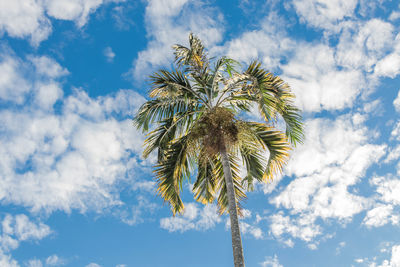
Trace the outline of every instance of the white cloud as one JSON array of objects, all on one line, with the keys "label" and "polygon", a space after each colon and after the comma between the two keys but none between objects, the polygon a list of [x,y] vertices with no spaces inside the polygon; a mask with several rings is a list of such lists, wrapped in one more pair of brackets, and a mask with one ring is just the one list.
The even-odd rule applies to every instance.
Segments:
[{"label": "white cloud", "polygon": [[381,265],[379,265],[377,266],[376,263],[374,263],[370,266],[384,267],[399,267],[400,265],[400,245],[394,245],[392,248],[391,260],[384,260]]},{"label": "white cloud", "polygon": [[115,58],[115,54],[112,49],[111,47],[106,47],[103,51],[103,53],[106,58],[108,62],[113,62],[114,58]]},{"label": "white cloud", "polygon": [[375,73],[380,76],[388,77],[393,78],[397,76],[399,74],[400,70],[400,54],[396,53],[394,53],[387,56],[377,63],[375,69]]},{"label": "white cloud", "polygon": [[260,266],[265,267],[282,267],[284,266],[280,264],[278,259],[277,255],[274,255],[274,257],[267,257],[264,261],[260,263]]},{"label": "white cloud", "polygon": [[364,259],[359,258],[354,260],[356,263],[363,263],[364,261]]},{"label": "white cloud", "polygon": [[185,209],[182,215],[178,215],[174,217],[163,218],[160,220],[160,224],[161,228],[168,230],[170,232],[177,232],[175,231],[183,232],[194,229],[203,231],[214,227],[216,223],[221,222],[221,219],[217,212],[218,208],[215,204],[210,204],[203,207],[203,209],[199,209],[197,203],[189,203],[185,205]]},{"label": "white cloud", "polygon": [[[358,179],[352,175],[361,175],[369,165],[383,155],[385,146],[372,145],[367,143],[372,134],[365,126],[354,124],[349,116],[340,116],[336,120],[322,119],[313,119],[306,121],[305,130],[306,139],[304,144],[295,150],[286,170],[288,175],[295,175],[299,177],[321,173],[325,170],[337,167],[345,167],[351,177],[345,179],[347,184],[352,184]],[[340,178],[335,175],[331,180],[334,181]],[[376,155],[372,152],[380,152]],[[355,159],[361,154],[361,158]],[[361,152],[368,152],[366,155]]]},{"label": "white cloud", "polygon": [[394,78],[395,77],[400,73],[400,54],[397,52],[388,55],[378,62],[375,67],[375,73],[379,76]]},{"label": "white cloud", "polygon": [[241,62],[248,64],[253,60],[259,60],[266,67],[270,70],[274,70],[277,69],[285,55],[289,53],[294,49],[296,42],[287,36],[284,26],[285,22],[275,13],[271,12],[267,17],[260,22],[260,29],[252,31],[248,31],[224,44],[224,46],[215,48],[210,52],[218,52]]},{"label": "white cloud", "polygon": [[[50,107],[61,97],[63,93],[58,84],[54,79],[59,78],[68,74],[67,70],[63,68],[56,62],[54,60],[44,56],[41,57],[29,56],[27,61],[24,61],[14,55],[13,51],[3,46],[4,47],[0,47],[0,71],[2,75],[0,78],[0,100],[14,102],[17,104],[22,104],[31,91],[35,91],[35,101],[38,106],[39,107],[47,109]],[[35,76],[34,78],[25,78],[28,77],[32,77]],[[35,73],[35,75],[30,74]]]},{"label": "white cloud", "polygon": [[315,222],[317,218],[327,219],[334,218],[343,223],[350,221],[353,215],[357,214],[369,207],[369,200],[351,191],[349,187],[358,183],[370,166],[375,163],[385,154],[386,146],[369,144],[371,132],[365,126],[353,124],[350,116],[339,117],[334,121],[326,119],[314,119],[306,122],[306,142],[295,151],[286,169],[286,174],[297,177],[277,196],[271,200],[276,206],[286,208],[294,216],[290,218],[282,213],[271,217],[271,228],[273,235],[279,237],[285,233],[301,239],[310,242],[323,231]]},{"label": "white cloud", "polygon": [[[240,229],[242,234],[244,235],[248,234],[252,235],[255,239],[262,239],[264,236],[264,234],[260,227],[247,223],[243,221],[240,221]],[[230,220],[228,224],[230,228]]]},{"label": "white cloud", "polygon": [[400,73],[400,34],[397,34],[397,35],[392,42],[391,49],[390,53],[385,54],[385,56],[378,61],[374,69],[374,74],[378,76],[394,78],[395,77]]},{"label": "white cloud", "polygon": [[61,266],[66,265],[66,260],[65,260],[54,254],[55,255],[52,255],[45,259],[47,260],[45,261],[47,266]]},{"label": "white cloud", "polygon": [[283,78],[292,88],[296,96],[296,100],[299,107],[305,111],[317,112],[323,110],[338,110],[352,106],[355,100],[360,93],[365,83],[364,78],[361,72],[357,70],[338,70],[334,54],[334,49],[324,45],[320,45],[298,44],[294,57],[285,65],[281,66],[283,73]]},{"label": "white cloud", "polygon": [[142,79],[144,73],[148,74],[153,68],[165,65],[169,65],[173,59],[173,55],[171,46],[177,43],[183,44],[187,44],[188,36],[190,30],[200,37],[207,47],[209,47],[222,39],[222,27],[221,25],[222,15],[212,8],[200,1],[196,2],[184,0],[176,0],[172,1],[160,0],[149,0],[145,11],[146,25],[149,40],[146,50],[139,52],[137,59],[133,63],[132,73],[136,79]]},{"label": "white cloud", "polygon": [[32,45],[37,46],[50,35],[52,28],[50,18],[65,20],[74,21],[78,27],[83,27],[87,22],[90,14],[92,13],[103,4],[110,2],[119,2],[119,0],[15,0],[11,1],[7,0],[0,0],[0,36],[6,31],[9,36],[19,38],[29,38]]},{"label": "white cloud", "polygon": [[336,250],[335,254],[338,255],[341,253],[342,249],[346,246],[346,242],[342,241],[342,243],[341,241],[336,249]]},{"label": "white cloud", "polygon": [[23,103],[25,94],[30,90],[30,86],[26,80],[21,76],[21,72],[23,68],[21,61],[9,54],[12,52],[8,49],[0,49],[0,71],[2,74],[0,77],[0,100],[7,101],[12,101],[18,103]]},{"label": "white cloud", "polygon": [[371,186],[372,185],[376,187],[376,191],[380,196],[379,195],[380,200],[386,203],[394,205],[400,205],[400,179],[393,177],[387,176],[389,177],[374,177],[374,178],[370,180]]},{"label": "white cloud", "polygon": [[102,266],[96,263],[89,263],[89,264],[84,267],[100,267]]},{"label": "white cloud", "polygon": [[43,267],[43,265],[41,261],[37,259],[32,259],[27,262],[27,267]]},{"label": "white cloud", "polygon": [[[266,218],[262,218],[259,214],[256,214],[255,218],[256,219],[251,222],[248,221],[252,218],[252,214],[251,211],[246,209],[242,209],[242,215],[239,219],[239,225],[241,233],[243,236],[250,235],[254,237],[256,239],[263,239],[265,236],[264,232],[261,229],[258,225],[259,222]],[[230,231],[231,223],[229,218],[227,218],[226,221],[225,226],[226,230]]]},{"label": "white cloud", "polygon": [[12,259],[10,255],[3,254],[3,253],[0,249],[0,266],[7,267],[18,267],[20,266],[17,262],[16,260]]},{"label": "white cloud", "polygon": [[127,210],[120,209],[120,210],[116,212],[118,217],[125,223],[132,226],[143,222],[144,220],[143,216],[144,212],[151,213],[153,213],[155,209],[156,211],[157,206],[156,204],[151,202],[146,198],[141,195],[140,194],[137,198],[137,204],[132,206]]},{"label": "white cloud", "polygon": [[[41,222],[34,222],[30,220],[27,216],[23,214],[19,214],[15,215],[6,214],[2,220],[0,226],[0,266],[9,267],[15,267],[19,266],[18,262],[11,257],[10,252],[18,248],[20,242],[35,241],[40,240],[46,237],[52,233],[49,227]],[[28,262],[28,266],[36,267],[37,266],[42,266],[40,260],[33,259]]]},{"label": "white cloud", "polygon": [[395,108],[396,111],[399,112],[400,112],[400,89],[396,98],[393,102],[393,104]]},{"label": "white cloud", "polygon": [[366,216],[363,221],[364,224],[369,227],[379,227],[384,225],[391,221],[392,224],[398,224],[399,222],[399,216],[393,215],[393,206],[391,205],[384,205],[380,204],[375,207],[367,212]]},{"label": "white cloud", "polygon": [[357,0],[300,0],[292,2],[297,14],[299,15],[301,21],[305,22],[314,27],[326,29],[331,29],[335,27],[339,22],[354,15],[354,11],[357,5]]},{"label": "white cloud", "polygon": [[156,182],[152,181],[136,181],[132,186],[132,190],[140,190],[150,192],[155,192],[156,188]]},{"label": "white cloud", "polygon": [[14,227],[14,235],[21,241],[36,239],[40,240],[49,235],[51,232],[50,228],[46,225],[42,223],[36,224],[30,221],[28,217],[25,215],[18,215],[13,218],[15,218]]},{"label": "white cloud", "polygon": [[84,26],[87,22],[89,14],[96,10],[100,5],[105,2],[102,0],[45,0],[45,5],[48,15],[57,19],[66,20],[71,20],[76,22],[79,27]]},{"label": "white cloud", "polygon": [[399,141],[400,139],[400,121],[398,121],[394,126],[393,130],[391,132],[391,139],[395,139]]},{"label": "white cloud", "polygon": [[392,12],[389,17],[390,22],[391,21],[395,21],[399,19],[400,17],[400,12],[398,11],[392,11]]},{"label": "white cloud", "polygon": [[[337,61],[339,65],[347,68],[362,69],[370,73],[375,67],[375,75],[382,76],[386,70],[382,70],[384,62],[377,62],[389,53],[394,47],[395,42],[394,29],[393,25],[379,19],[372,19],[366,22],[350,22],[343,26],[343,28],[339,37],[339,43],[337,46]],[[378,67],[380,63],[382,67]]]},{"label": "white cloud", "polygon": [[285,235],[288,234],[294,238],[298,238],[306,242],[312,242],[314,238],[322,233],[320,225],[315,224],[313,219],[308,216],[302,216],[296,219],[284,215],[282,211],[278,213],[270,216],[271,223],[270,226],[271,233],[276,237],[284,241]]},{"label": "white cloud", "polygon": [[48,37],[51,31],[51,24],[49,19],[44,14],[44,8],[39,1],[33,0],[17,0],[13,1],[5,0],[0,0],[0,35],[3,32],[7,32],[9,36],[13,37],[22,38],[29,37],[30,41],[33,45],[37,45]]},{"label": "white cloud", "polygon": [[46,56],[39,56],[35,57],[30,55],[29,59],[33,64],[35,68],[37,74],[47,78],[58,78],[63,76],[69,74],[68,70],[67,70],[60,65],[53,59]]},{"label": "white cloud", "polygon": [[[82,89],[76,89],[69,97],[64,97],[57,78],[69,73],[52,59],[44,57],[29,57],[29,61],[23,61],[10,53],[2,52],[0,58],[7,58],[1,64],[7,64],[6,80],[0,82],[0,91],[4,101],[13,102],[20,106],[15,109],[0,108],[2,128],[0,156],[0,201],[28,207],[33,211],[46,211],[63,210],[68,212],[72,209],[77,209],[83,212],[88,209],[99,210],[107,206],[120,204],[119,196],[113,189],[117,182],[132,176],[132,168],[139,165],[143,136],[132,127],[131,119],[135,111],[145,99],[131,90],[120,90],[114,94],[91,99]],[[53,106],[58,100],[61,108],[54,112]]]}]

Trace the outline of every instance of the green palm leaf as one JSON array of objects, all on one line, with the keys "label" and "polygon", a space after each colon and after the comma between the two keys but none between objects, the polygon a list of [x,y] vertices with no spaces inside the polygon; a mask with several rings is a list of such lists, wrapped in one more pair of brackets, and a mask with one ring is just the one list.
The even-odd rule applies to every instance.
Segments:
[{"label": "green palm leaf", "polygon": [[180,197],[180,192],[182,188],[183,179],[189,179],[190,175],[189,168],[189,163],[190,159],[188,159],[187,148],[188,143],[187,137],[183,137],[170,144],[168,148],[165,150],[165,154],[162,161],[157,164],[155,170],[157,181],[158,192],[165,201],[168,201],[174,214],[183,212],[184,207],[183,203]]}]

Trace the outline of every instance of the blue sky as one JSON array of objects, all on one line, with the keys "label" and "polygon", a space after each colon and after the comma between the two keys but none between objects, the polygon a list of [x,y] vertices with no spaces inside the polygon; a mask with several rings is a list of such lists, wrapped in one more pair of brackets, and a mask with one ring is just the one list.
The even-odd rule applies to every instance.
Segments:
[{"label": "blue sky", "polygon": [[0,0],[0,266],[46,267],[51,266],[117,267],[136,266],[146,267],[233,266],[228,216],[218,216],[214,205],[205,206],[194,202],[189,185],[184,188],[183,197],[186,208],[184,215],[173,217],[168,206],[156,195],[152,172],[153,158],[144,160],[141,156],[144,136],[133,127],[131,120],[139,106],[145,101],[148,88],[147,76],[162,67],[170,68],[173,58],[171,47],[175,43],[186,44],[189,31],[203,39],[210,56],[229,56],[245,64],[254,59],[260,60],[265,68],[279,75],[290,84],[297,97],[297,105],[302,108],[306,127],[306,141],[295,150],[283,174],[267,185],[258,184],[255,191],[249,194],[241,224],[246,266],[349,266],[400,267],[400,75],[400,3],[393,0],[351,0],[233,1],[147,0]]}]

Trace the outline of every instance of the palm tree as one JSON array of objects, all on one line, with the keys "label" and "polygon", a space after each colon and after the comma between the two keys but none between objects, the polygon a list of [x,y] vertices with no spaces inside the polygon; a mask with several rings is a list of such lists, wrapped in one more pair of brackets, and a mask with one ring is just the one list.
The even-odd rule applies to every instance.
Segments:
[{"label": "palm tree", "polygon": [[[301,112],[293,103],[295,97],[289,86],[278,77],[264,70],[258,62],[254,61],[242,72],[238,72],[239,63],[229,58],[209,59],[204,47],[198,38],[189,34],[189,47],[178,45],[173,46],[175,58],[175,70],[170,71],[163,69],[150,76],[152,87],[149,93],[151,99],[142,105],[134,119],[134,125],[148,134],[145,143],[144,157],[149,156],[153,151],[157,151],[158,159],[155,169],[158,193],[171,207],[173,214],[180,213],[184,210],[184,205],[180,197],[183,182],[190,179],[192,173],[197,172],[192,189],[196,200],[205,204],[217,201],[220,214],[228,212],[230,216],[233,254],[235,267],[244,266],[244,259],[238,217],[241,213],[240,203],[246,196],[246,191],[253,190],[254,181],[269,182],[275,174],[282,171],[283,165],[287,162],[291,148],[303,139],[303,130]],[[265,123],[244,120],[257,107]],[[275,128],[278,121],[284,122],[287,130],[281,131]],[[241,170],[240,159],[246,172],[244,177],[240,176]]]}]

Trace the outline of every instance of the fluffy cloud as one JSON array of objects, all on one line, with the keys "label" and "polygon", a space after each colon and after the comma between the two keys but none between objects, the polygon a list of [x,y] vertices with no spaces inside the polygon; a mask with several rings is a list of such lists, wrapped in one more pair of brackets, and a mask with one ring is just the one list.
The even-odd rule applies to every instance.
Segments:
[{"label": "fluffy cloud", "polygon": [[372,19],[364,23],[358,22],[350,23],[343,27],[342,32],[339,38],[339,43],[337,47],[337,53],[338,63],[344,67],[355,68],[361,68],[367,71],[371,71],[373,65],[389,51],[392,49],[394,41],[394,28],[392,24],[378,19]]},{"label": "fluffy cloud", "polygon": [[[260,239],[264,238],[264,234],[260,227],[258,225],[259,223],[263,218],[256,214],[255,218],[252,222],[248,221],[252,218],[252,214],[250,210],[244,209],[242,211],[242,217],[238,218],[240,219],[239,224],[242,236],[243,235],[250,235],[254,237],[256,239]],[[230,231],[230,227],[231,225],[229,217],[226,221],[225,228]]]},{"label": "fluffy cloud", "polygon": [[353,215],[365,210],[369,205],[369,201],[365,198],[350,191],[349,187],[358,183],[365,173],[366,169],[376,162],[385,154],[386,146],[369,144],[370,133],[366,127],[353,123],[350,116],[343,116],[334,121],[326,119],[314,119],[306,122],[306,140],[303,146],[296,150],[286,170],[287,174],[297,177],[278,195],[271,201],[278,207],[283,207],[289,210],[291,214],[296,215],[291,218],[281,213],[270,217],[272,234],[280,238],[285,234],[310,242],[323,231],[315,222],[317,218],[327,219],[335,218],[344,223],[352,219]]},{"label": "fluffy cloud", "polygon": [[217,211],[218,209],[216,205],[212,204],[207,205],[200,209],[196,203],[189,203],[185,205],[185,209],[183,214],[173,217],[163,218],[160,220],[160,224],[161,228],[168,230],[170,232],[174,232],[176,231],[183,232],[194,229],[195,230],[206,230],[214,227],[216,223],[221,222],[221,219]]},{"label": "fluffy cloud", "polygon": [[274,257],[268,257],[261,263],[259,264],[263,267],[282,267],[284,266],[280,264],[278,259],[277,255],[274,255]]},{"label": "fluffy cloud", "polygon": [[7,101],[12,101],[18,103],[22,103],[24,100],[24,95],[30,90],[29,85],[23,78],[20,73],[22,68],[20,60],[14,57],[9,54],[10,49],[3,49],[0,54],[0,71],[2,74],[0,78],[0,100]]},{"label": "fluffy cloud", "polygon": [[396,98],[393,102],[394,107],[397,112],[400,112],[400,89]]},{"label": "fluffy cloud", "polygon": [[392,177],[388,175],[388,177],[374,177],[374,178],[370,180],[371,185],[376,187],[376,191],[379,195],[379,199],[384,202],[387,203],[399,206],[400,204],[400,180],[396,177]]},{"label": "fluffy cloud", "polygon": [[367,212],[367,214],[363,221],[364,224],[369,227],[378,227],[382,226],[386,224],[390,221],[393,224],[398,224],[400,219],[398,215],[393,215],[393,206],[391,205],[384,205],[380,204],[375,207]]},{"label": "fluffy cloud", "polygon": [[43,267],[43,265],[41,261],[37,259],[32,259],[28,261],[26,265],[29,267]]},{"label": "fluffy cloud", "polygon": [[104,1],[102,0],[45,0],[45,5],[48,15],[57,19],[66,20],[71,20],[76,21],[77,25],[81,27],[86,24],[89,14],[98,8]]},{"label": "fluffy cloud", "polygon": [[54,254],[54,255],[49,256],[45,261],[46,265],[49,266],[62,266],[66,264],[66,261],[58,256]]},{"label": "fluffy cloud", "polygon": [[[162,218],[160,221],[160,227],[169,231],[170,232],[184,232],[190,230],[204,231],[213,228],[216,224],[221,222],[222,218],[218,213],[218,207],[214,204],[210,204],[200,208],[197,203],[189,203],[185,205],[184,214],[173,217]],[[264,238],[264,234],[260,227],[257,226],[261,219],[258,214],[253,222],[248,221],[252,216],[250,210],[242,209],[243,217],[241,217],[239,222],[242,235],[250,235],[257,239],[261,239]],[[226,230],[230,231],[230,221],[228,217],[225,223]]]},{"label": "fluffy cloud", "polygon": [[48,37],[51,31],[51,24],[49,19],[44,14],[45,10],[40,1],[32,0],[14,0],[16,1],[0,0],[0,34],[7,32],[12,37],[24,38],[28,37],[33,45],[38,45],[40,42]]},{"label": "fluffy cloud", "polygon": [[74,21],[78,27],[83,27],[87,22],[90,14],[96,10],[101,5],[108,2],[118,2],[121,0],[15,0],[11,1],[7,0],[0,0],[0,36],[5,32],[7,32],[9,36],[19,38],[29,38],[32,45],[36,46],[50,35],[52,28],[50,18]]},{"label": "fluffy cloud", "polygon": [[173,57],[171,46],[177,43],[186,44],[189,32],[195,32],[205,43],[205,45],[209,46],[214,44],[222,39],[222,29],[221,25],[222,15],[201,1],[195,2],[184,0],[175,0],[171,1],[159,0],[149,0],[145,11],[146,24],[149,40],[146,50],[139,52],[137,59],[133,63],[132,73],[136,79],[141,79],[143,73],[147,73],[152,69],[164,65],[169,65]]},{"label": "fluffy cloud", "polygon": [[324,45],[318,45],[300,44],[297,48],[294,57],[285,65],[281,66],[284,80],[290,84],[297,97],[296,100],[298,105],[305,111],[317,112],[323,110],[337,110],[352,106],[355,100],[360,93],[365,83],[364,77],[360,71],[352,69],[338,69],[334,49]]},{"label": "fluffy cloud", "polygon": [[103,51],[103,53],[106,58],[108,62],[113,62],[115,55],[115,54],[112,49],[111,47],[106,47]]},{"label": "fluffy cloud", "polygon": [[52,232],[48,226],[40,222],[34,222],[30,220],[27,216],[23,214],[19,214],[15,215],[6,214],[2,219],[0,226],[0,265],[6,267],[16,267],[20,265],[9,255],[9,251],[15,250],[19,246],[20,242],[35,241],[40,240],[46,237],[52,233]]},{"label": "fluffy cloud", "polygon": [[[71,95],[64,97],[58,78],[69,73],[52,59],[45,57],[31,57],[24,61],[10,53],[2,52],[0,64],[5,70],[0,86],[1,98],[3,105],[0,110],[1,132],[0,167],[0,201],[28,207],[33,211],[44,210],[48,212],[55,210],[63,210],[68,212],[72,209],[77,209],[83,212],[88,209],[99,210],[104,207],[121,203],[118,194],[113,193],[113,187],[117,182],[133,176],[128,170],[140,165],[141,142],[144,137],[134,129],[131,122],[132,114],[145,99],[131,90],[121,90],[112,95],[91,98],[82,89],[75,89]],[[55,103],[59,103],[57,109],[53,108]],[[10,105],[18,108],[9,108]]]},{"label": "fluffy cloud", "polygon": [[[149,213],[153,213],[157,208],[156,204],[151,202],[146,198],[142,195],[138,195],[137,198],[137,204],[132,206],[127,209],[121,209],[116,212],[117,217],[119,217],[122,221],[123,222],[129,225],[135,225],[139,223],[142,223],[144,220],[143,216],[145,212]],[[138,190],[134,186],[133,190]]]},{"label": "fluffy cloud", "polygon": [[285,234],[289,234],[291,237],[302,239],[303,241],[310,242],[317,236],[321,234],[321,227],[315,224],[313,219],[309,217],[305,216],[300,217],[297,219],[292,219],[291,217],[283,215],[283,212],[279,212],[278,214],[275,214],[270,217],[271,223],[270,228],[273,235],[278,238],[283,240]]},{"label": "fluffy cloud", "polygon": [[384,260],[381,265],[378,265],[378,266],[374,263],[370,266],[385,267],[396,267],[400,266],[400,245],[396,245],[392,247],[392,251],[391,258],[390,260]]},{"label": "fluffy cloud", "polygon": [[255,59],[260,60],[262,64],[270,70],[276,70],[281,63],[282,59],[295,48],[296,42],[287,36],[283,25],[286,23],[272,11],[260,24],[260,29],[243,33],[241,36],[233,39],[225,44],[224,47],[214,48],[211,52],[215,51],[228,56],[246,64],[248,64]]},{"label": "fluffy cloud", "polygon": [[357,5],[357,0],[301,0],[299,1],[293,1],[293,5],[296,11],[299,16],[301,21],[305,22],[314,27],[325,29],[330,29],[334,28],[337,23],[343,20],[347,17],[351,17],[354,15],[354,11]]},{"label": "fluffy cloud", "polygon": [[395,44],[393,49],[391,53],[387,55],[378,62],[377,63],[374,70],[375,74],[378,76],[388,77],[393,78],[397,76],[400,72],[400,34],[398,34],[395,39]]}]

